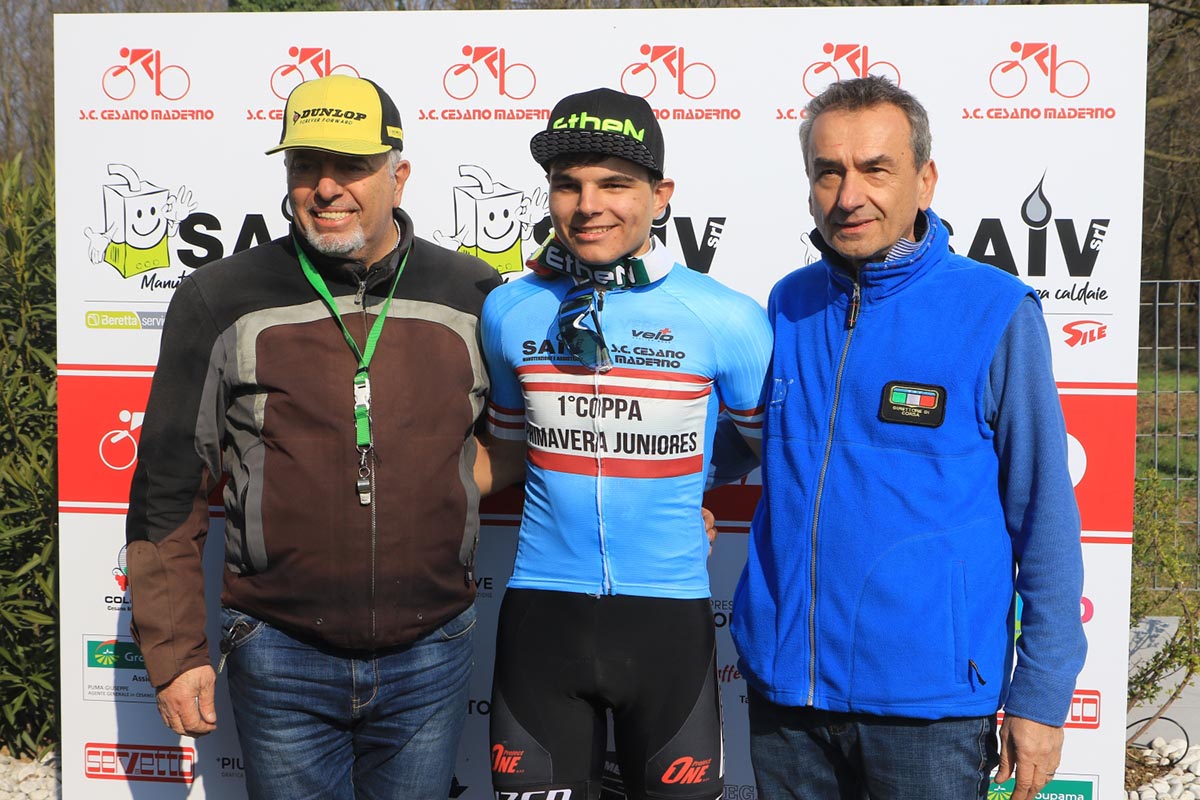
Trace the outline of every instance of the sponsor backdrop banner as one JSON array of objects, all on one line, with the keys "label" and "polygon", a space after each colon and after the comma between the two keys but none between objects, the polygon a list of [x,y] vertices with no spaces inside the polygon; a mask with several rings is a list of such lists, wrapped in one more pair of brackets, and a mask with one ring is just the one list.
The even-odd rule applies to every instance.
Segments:
[{"label": "sponsor backdrop banner", "polygon": [[[922,99],[931,114],[940,179],[934,206],[950,227],[952,248],[1028,280],[1042,296],[1071,446],[1071,464],[1082,512],[1086,583],[1081,609],[1091,648],[1073,705],[1055,796],[1116,798],[1121,792],[1132,493],[1147,7],[1087,6],[597,11],[57,16],[55,25],[62,576],[63,794],[75,798],[244,797],[242,760],[222,680],[217,734],[197,740],[175,737],[162,726],[130,635],[122,521],[165,309],[179,281],[207,262],[285,234],[283,157],[263,155],[279,138],[284,98],[297,82],[333,73],[369,76],[388,89],[401,109],[413,172],[403,199],[421,236],[473,253],[512,277],[547,228],[545,180],[526,146],[560,96],[603,84],[645,96],[659,115],[668,144],[666,166],[679,188],[653,233],[691,266],[764,301],[775,280],[814,257],[797,129],[804,103],[832,80],[869,73],[889,76]],[[481,544],[476,671],[452,797],[489,797],[488,715],[495,620],[512,559],[520,496],[510,492],[490,502]],[[755,798],[748,755],[745,688],[726,629],[758,487],[754,476],[708,496],[724,531],[711,558],[713,616],[719,633],[730,798]],[[216,608],[222,523],[216,508],[210,543],[209,608]]]}]

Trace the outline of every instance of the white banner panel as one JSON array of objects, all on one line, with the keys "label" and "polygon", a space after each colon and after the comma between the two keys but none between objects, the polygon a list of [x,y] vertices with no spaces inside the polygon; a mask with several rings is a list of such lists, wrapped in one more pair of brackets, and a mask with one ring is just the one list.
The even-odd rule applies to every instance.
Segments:
[{"label": "white banner panel", "polygon": [[[940,180],[934,207],[952,229],[952,248],[1024,278],[1042,295],[1072,451],[1072,469],[1083,516],[1087,577],[1082,612],[1092,647],[1072,710],[1063,764],[1048,791],[1088,798],[1120,796],[1132,492],[1147,17],[1146,6],[1050,6],[280,14],[68,15],[55,17],[62,539],[63,760],[65,797],[242,797],[240,754],[224,694],[219,732],[199,740],[175,737],[162,727],[131,646],[122,570],[123,517],[162,320],[173,290],[195,267],[286,233],[282,157],[262,155],[279,137],[284,97],[297,82],[336,72],[370,77],[388,89],[401,109],[412,173],[403,201],[423,237],[475,253],[506,274],[515,274],[547,224],[545,179],[527,149],[559,97],[603,84],[646,96],[662,121],[676,197],[654,232],[690,265],[763,301],[776,279],[815,257],[797,130],[803,104],[832,80],[871,73],[889,76],[917,95],[930,111]],[[753,798],[742,681],[725,627],[758,487],[755,479],[710,494],[724,531],[712,558],[712,585],[727,733],[727,798]],[[452,797],[489,797],[487,717],[495,617],[511,563],[519,498],[510,493],[491,502],[481,552],[478,648],[468,723]]]}]

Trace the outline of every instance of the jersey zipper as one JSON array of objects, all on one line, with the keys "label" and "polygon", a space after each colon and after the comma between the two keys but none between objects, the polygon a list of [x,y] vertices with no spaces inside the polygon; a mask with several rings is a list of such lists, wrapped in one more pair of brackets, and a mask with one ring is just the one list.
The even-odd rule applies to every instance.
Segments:
[{"label": "jersey zipper", "polygon": [[835,379],[833,400],[828,421],[828,433],[819,475],[812,524],[810,532],[810,609],[808,617],[809,646],[810,650],[809,669],[810,679],[806,705],[812,706],[815,698],[816,664],[816,631],[815,616],[817,597],[817,536],[824,485],[832,447],[835,421],[839,406],[842,380],[849,348],[854,334],[861,305],[861,290],[857,277],[855,277],[846,319],[847,332],[840,357]]},{"label": "jersey zipper", "polygon": [[[605,524],[603,482],[603,454],[598,442],[604,431],[602,414],[592,416],[593,430],[596,435],[596,504],[601,562],[603,575],[601,593],[607,595],[614,593],[607,547]],[[599,402],[602,373],[597,372],[593,374],[593,397]],[[597,317],[602,319],[602,313],[606,295],[605,291],[597,291]]]}]

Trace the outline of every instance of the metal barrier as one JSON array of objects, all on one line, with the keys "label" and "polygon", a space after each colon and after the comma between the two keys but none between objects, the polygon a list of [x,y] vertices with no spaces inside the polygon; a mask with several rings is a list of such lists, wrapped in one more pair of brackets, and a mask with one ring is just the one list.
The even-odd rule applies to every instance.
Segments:
[{"label": "metal barrier", "polygon": [[[1198,472],[1200,460],[1200,350],[1200,280],[1149,280],[1141,282],[1136,450],[1137,456],[1136,475],[1140,481],[1155,477],[1174,486],[1174,494],[1178,501],[1180,528],[1200,538],[1200,482]],[[1200,590],[1200,564],[1192,584]]]}]

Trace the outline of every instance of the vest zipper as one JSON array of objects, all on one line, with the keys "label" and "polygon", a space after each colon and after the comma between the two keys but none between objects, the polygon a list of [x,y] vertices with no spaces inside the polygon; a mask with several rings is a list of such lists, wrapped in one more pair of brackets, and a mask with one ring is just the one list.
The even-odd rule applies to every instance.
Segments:
[{"label": "vest zipper", "polygon": [[842,350],[835,379],[834,394],[828,422],[828,433],[819,475],[813,518],[810,534],[811,545],[810,558],[810,609],[808,622],[810,655],[809,664],[810,681],[806,705],[812,706],[815,698],[816,643],[815,610],[817,599],[817,533],[825,479],[831,452],[836,417],[839,405],[842,380],[849,348],[854,334],[861,305],[861,291],[857,276],[853,280],[853,290],[846,318],[847,333]]}]

